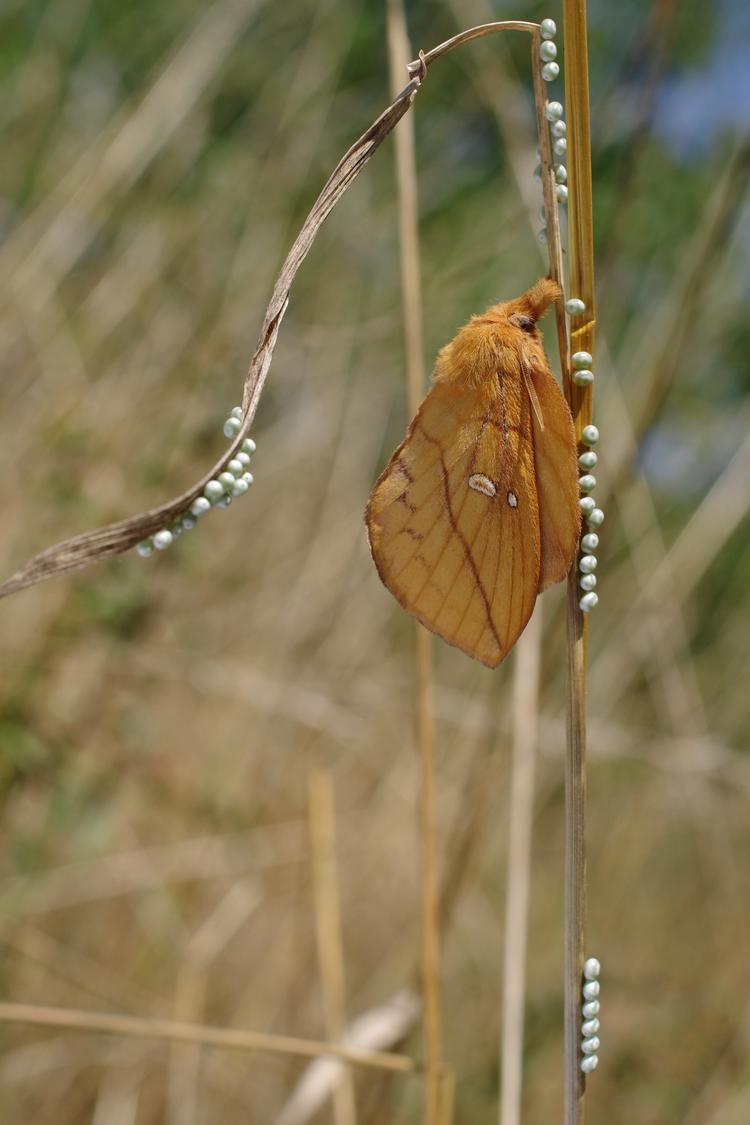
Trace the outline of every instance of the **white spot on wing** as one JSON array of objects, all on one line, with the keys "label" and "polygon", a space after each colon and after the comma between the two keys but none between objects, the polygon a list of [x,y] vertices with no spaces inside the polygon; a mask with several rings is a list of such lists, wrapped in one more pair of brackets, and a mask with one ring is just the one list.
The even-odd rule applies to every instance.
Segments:
[{"label": "white spot on wing", "polygon": [[491,498],[495,497],[497,490],[495,484],[486,476],[480,473],[470,475],[468,482],[470,488]]},{"label": "white spot on wing", "polygon": [[516,495],[513,491],[509,491],[507,495],[508,503],[511,508],[518,508],[518,499]]}]

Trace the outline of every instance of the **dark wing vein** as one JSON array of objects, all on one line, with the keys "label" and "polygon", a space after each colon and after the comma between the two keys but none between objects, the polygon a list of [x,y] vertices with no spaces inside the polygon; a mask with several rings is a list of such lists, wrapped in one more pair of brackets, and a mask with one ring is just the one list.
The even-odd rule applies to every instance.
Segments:
[{"label": "dark wing vein", "polygon": [[[503,647],[492,620],[490,604],[479,573],[471,554],[467,541],[460,528],[453,512],[445,465],[441,453],[441,461],[443,465],[444,475],[446,510],[453,529],[463,548],[465,560],[472,572],[481,596],[485,606],[487,616],[493,635],[501,651]],[[465,502],[465,498],[463,499],[461,511]]]}]

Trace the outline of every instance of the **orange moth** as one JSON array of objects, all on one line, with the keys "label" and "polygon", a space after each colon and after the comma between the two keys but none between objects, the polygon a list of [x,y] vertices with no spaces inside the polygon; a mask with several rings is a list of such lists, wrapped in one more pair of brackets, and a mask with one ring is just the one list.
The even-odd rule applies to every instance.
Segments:
[{"label": "orange moth", "polygon": [[536,324],[551,303],[562,296],[558,284],[544,278],[520,297],[493,306],[470,320],[438,354],[433,384],[368,499],[366,519],[370,547],[380,578],[404,608],[437,635],[492,668],[500,664],[530,619],[538,592],[565,578],[575,558],[580,527],[576,441],[570,410],[552,374]]}]

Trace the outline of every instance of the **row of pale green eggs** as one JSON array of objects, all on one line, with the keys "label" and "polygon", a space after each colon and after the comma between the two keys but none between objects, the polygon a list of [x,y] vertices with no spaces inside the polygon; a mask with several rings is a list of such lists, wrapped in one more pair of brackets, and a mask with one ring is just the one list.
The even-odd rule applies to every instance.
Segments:
[{"label": "row of pale green eggs", "polygon": [[[253,483],[254,478],[249,468],[251,458],[257,447],[253,438],[245,438],[241,448],[227,463],[222,471],[205,485],[202,496],[197,497],[191,504],[189,510],[166,527],[158,531],[151,537],[139,543],[136,548],[139,555],[147,558],[155,550],[165,550],[185,531],[193,529],[199,518],[215,507],[227,508],[234,498],[244,495]],[[225,437],[236,437],[241,428],[241,407],[235,407],[223,426]]]}]

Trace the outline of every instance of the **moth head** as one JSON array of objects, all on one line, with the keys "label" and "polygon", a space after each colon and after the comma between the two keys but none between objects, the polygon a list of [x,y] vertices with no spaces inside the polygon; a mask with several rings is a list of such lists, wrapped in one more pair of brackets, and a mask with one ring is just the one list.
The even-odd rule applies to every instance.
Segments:
[{"label": "moth head", "polygon": [[509,316],[509,322],[529,334],[536,332],[536,320],[526,314],[514,313]]},{"label": "moth head", "polygon": [[562,296],[562,291],[559,285],[551,279],[545,278],[539,281],[532,287],[519,297],[496,306],[497,312],[506,318],[509,323],[523,332],[530,335],[535,333],[537,323],[553,302]]},{"label": "moth head", "polygon": [[543,279],[519,297],[496,304],[482,314],[473,317],[439,353],[434,376],[436,382],[450,382],[478,388],[497,370],[520,375],[524,369],[547,363],[541,339],[537,331],[537,322],[552,302],[562,297],[562,290],[557,283],[549,279]]}]

